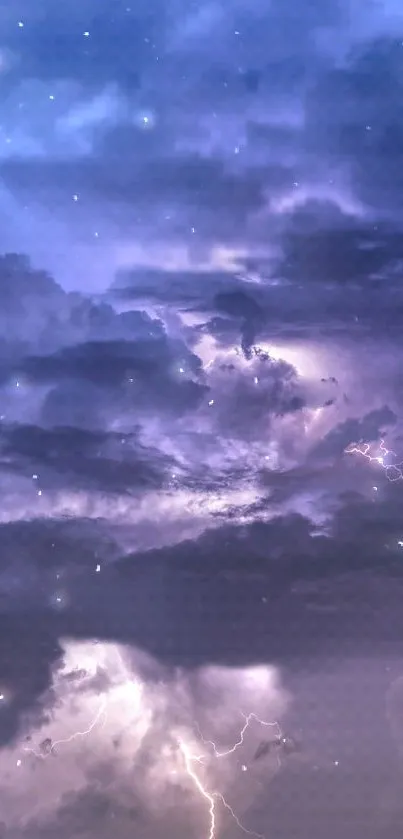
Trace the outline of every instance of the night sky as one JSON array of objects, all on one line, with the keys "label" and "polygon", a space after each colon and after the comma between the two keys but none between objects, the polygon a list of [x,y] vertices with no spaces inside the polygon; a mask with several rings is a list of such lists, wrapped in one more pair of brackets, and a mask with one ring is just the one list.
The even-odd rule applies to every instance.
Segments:
[{"label": "night sky", "polygon": [[239,839],[246,834],[267,839],[401,839],[403,827],[403,12],[398,2],[259,0],[9,0],[0,10],[0,839]]}]

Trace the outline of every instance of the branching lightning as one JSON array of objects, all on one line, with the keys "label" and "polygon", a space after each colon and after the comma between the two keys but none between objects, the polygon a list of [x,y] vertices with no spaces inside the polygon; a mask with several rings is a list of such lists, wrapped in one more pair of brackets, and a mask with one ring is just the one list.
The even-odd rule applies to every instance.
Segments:
[{"label": "branching lightning", "polygon": [[[96,714],[88,728],[82,731],[76,731],[67,737],[53,741],[49,738],[45,739],[42,744],[42,750],[39,751],[30,747],[24,747],[24,751],[35,755],[36,758],[44,759],[55,753],[56,746],[65,745],[70,743],[77,739],[84,738],[91,734],[101,720],[102,720],[101,728],[103,728],[106,722],[107,716],[108,698],[105,696]],[[123,683],[137,684],[135,685],[140,688],[139,682],[128,679],[128,672],[121,654],[117,648],[114,652],[117,659],[119,670]],[[44,750],[44,743],[46,743],[46,747]]]},{"label": "branching lightning", "polygon": [[90,734],[102,718],[103,722],[103,726],[106,721],[106,713],[107,703],[105,699],[102,703],[89,727],[83,731],[78,731],[74,732],[68,737],[51,742],[47,751],[43,752],[38,751],[30,747],[24,747],[24,751],[34,754],[36,758],[45,759],[55,752],[54,751],[58,745],[66,744],[70,743],[79,738],[84,738]]},{"label": "branching lightning", "polygon": [[219,758],[228,756],[236,751],[244,742],[244,737],[252,721],[256,721],[260,726],[275,728],[279,737],[282,737],[282,731],[278,723],[279,722],[268,722],[261,720],[254,712],[247,715],[243,714],[245,721],[245,723],[239,734],[239,739],[233,746],[222,752],[218,750],[214,741],[206,740],[202,735],[198,729],[200,737],[205,745],[212,745],[215,757]]},{"label": "branching lightning", "polygon": [[186,771],[202,798],[204,798],[208,804],[209,820],[209,826],[208,839],[216,839],[217,835],[216,800],[221,801],[224,807],[228,810],[238,827],[247,835],[257,837],[257,839],[266,839],[263,835],[247,829],[242,824],[229,804],[221,793],[217,791],[209,792],[193,767],[192,763],[197,763],[201,764],[203,761],[203,756],[193,755],[183,741],[179,739],[179,746],[183,755]]},{"label": "branching lightning", "polygon": [[[207,759],[223,759],[232,755],[244,744],[247,731],[253,722],[262,727],[273,729],[275,733],[274,739],[269,743],[276,746],[276,756],[279,768],[281,764],[277,747],[281,747],[283,736],[279,723],[263,721],[253,712],[247,715],[242,713],[244,723],[234,744],[224,749],[220,749],[214,741],[205,739],[197,726],[197,733],[200,743],[198,751],[194,750],[184,738],[175,737],[183,763],[184,770],[194,789],[205,804],[207,809],[208,826],[205,839],[218,839],[218,817],[220,810],[227,810],[236,827],[245,834],[256,839],[266,839],[263,835],[248,829],[244,826],[237,815],[220,790],[210,788],[208,784],[204,779],[204,773],[209,770],[206,764]],[[29,753],[42,761],[55,754],[58,746],[67,745],[79,739],[89,737],[99,724],[102,729],[107,721],[108,711],[108,697],[105,696],[90,724],[83,730],[78,730],[66,737],[53,740],[49,737],[44,740],[35,748],[28,746],[23,747],[24,752]],[[126,680],[127,685],[127,670],[120,654],[118,654],[119,670]],[[246,771],[248,767],[243,764],[241,770]],[[21,765],[22,761],[18,759],[17,766]],[[144,687],[141,682],[136,685]]]},{"label": "branching lightning", "polygon": [[[203,764],[205,755],[193,754],[183,740],[178,740],[179,746],[184,758],[186,771],[194,786],[208,804],[209,820],[209,830],[206,839],[217,839],[217,821],[216,804],[218,800],[230,814],[236,824],[244,833],[257,839],[266,839],[263,835],[247,829],[240,821],[236,814],[224,797],[221,792],[215,790],[209,791],[203,783],[193,764]],[[266,722],[253,713],[247,715],[243,714],[245,722],[240,732],[238,740],[230,747],[222,752],[218,749],[214,741],[205,739],[198,728],[199,735],[204,745],[211,745],[215,758],[223,758],[235,753],[237,749],[243,745],[245,735],[252,721],[256,721],[259,725],[276,729],[277,738],[282,738],[282,730],[277,722]]]},{"label": "branching lightning", "polygon": [[403,461],[392,463],[388,462],[388,458],[392,457],[396,457],[395,452],[386,448],[384,439],[381,439],[379,445],[375,446],[371,443],[351,443],[345,450],[345,454],[352,454],[360,456],[368,460],[369,462],[378,464],[384,471],[387,478],[390,482],[395,482],[403,479]]},{"label": "branching lightning", "polygon": [[179,746],[183,755],[187,774],[191,779],[194,785],[202,797],[207,801],[208,805],[210,820],[208,839],[215,839],[216,835],[216,818],[215,803],[216,793],[210,793],[206,790],[192,765],[195,762],[202,763],[202,756],[192,755],[185,743],[181,740],[179,740]]}]

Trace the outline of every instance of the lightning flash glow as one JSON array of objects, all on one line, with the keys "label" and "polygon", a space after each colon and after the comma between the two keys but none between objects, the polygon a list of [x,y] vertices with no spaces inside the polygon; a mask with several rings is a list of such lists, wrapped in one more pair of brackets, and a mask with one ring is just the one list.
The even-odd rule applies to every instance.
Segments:
[{"label": "lightning flash glow", "polygon": [[83,738],[90,735],[100,720],[105,724],[106,718],[107,701],[104,699],[97,713],[87,729],[83,731],[75,731],[68,737],[53,741],[48,737],[41,745],[41,750],[39,751],[29,747],[24,747],[24,751],[32,753],[36,757],[40,759],[44,759],[55,753],[56,748],[60,745],[66,745],[79,738]]},{"label": "lightning flash glow", "polygon": [[216,800],[221,801],[224,807],[229,811],[237,826],[245,833],[251,836],[255,836],[259,839],[264,839],[263,835],[247,829],[242,824],[231,807],[220,792],[217,791],[209,792],[204,785],[199,776],[193,767],[194,763],[202,763],[203,757],[191,753],[186,745],[183,741],[179,741],[179,746],[182,752],[187,773],[201,797],[205,799],[208,805],[209,819],[208,839],[216,839],[217,833]]},{"label": "lightning flash glow", "polygon": [[384,471],[387,479],[391,482],[395,482],[403,479],[403,461],[392,461],[396,457],[396,453],[386,447],[384,439],[381,439],[379,444],[368,443],[364,442],[352,443],[345,449],[345,453],[356,455],[365,459],[369,462],[380,466]]},{"label": "lightning flash glow", "polygon": [[275,728],[278,737],[282,737],[282,731],[277,721],[273,722],[262,721],[254,712],[244,715],[245,722],[240,732],[239,739],[235,744],[224,751],[219,751],[214,741],[207,740],[199,733],[202,740],[205,745],[209,744],[213,747],[214,754],[217,758],[226,757],[234,753],[239,747],[243,745],[245,735],[252,721],[256,721],[261,726],[271,728]]},{"label": "lightning flash glow", "polygon": [[[192,754],[184,742],[179,739],[179,745],[184,757],[186,771],[200,795],[205,799],[208,805],[209,819],[208,839],[216,839],[217,833],[217,825],[216,802],[220,801],[224,807],[228,811],[238,827],[248,835],[264,839],[263,835],[247,829],[240,821],[232,808],[225,799],[221,792],[215,790],[210,792],[207,789],[193,765],[197,763],[203,765],[204,755]],[[244,744],[244,737],[252,721],[256,721],[259,725],[264,727],[275,728],[278,737],[282,737],[282,732],[278,722],[268,722],[261,720],[254,712],[244,716],[245,722],[240,732],[238,740],[226,750],[220,751],[214,741],[207,740],[198,732],[204,745],[211,745],[215,758],[225,758],[235,753],[238,748]]]},{"label": "lightning flash glow", "polygon": [[[68,791],[74,795],[87,788],[89,774],[99,766],[110,766],[120,779],[114,794],[124,807],[132,808],[134,799],[140,797],[149,816],[160,821],[163,807],[170,808],[170,790],[177,789],[180,796],[177,815],[181,820],[181,801],[184,815],[188,801],[193,835],[203,839],[221,839],[228,819],[237,830],[257,839],[263,839],[262,835],[244,825],[244,815],[251,806],[262,760],[267,754],[271,778],[282,767],[283,735],[279,723],[264,720],[256,712],[270,701],[275,717],[286,707],[287,699],[278,681],[275,669],[269,667],[240,669],[204,668],[197,677],[209,697],[197,711],[193,684],[182,672],[167,679],[145,679],[143,673],[158,673],[158,664],[137,650],[121,650],[115,645],[96,643],[79,644],[67,642],[62,667],[55,670],[52,682],[52,704],[38,727],[34,719],[27,718],[22,740],[3,750],[0,768],[6,780],[4,797],[9,827],[21,822],[45,824]],[[256,710],[245,714],[233,704],[238,701],[253,704]],[[200,712],[204,728],[214,731],[213,740],[204,735],[196,721]],[[258,746],[257,739],[262,727],[268,734]],[[218,744],[217,739],[231,743],[225,747]],[[222,698],[217,712],[217,690]],[[46,786],[47,796],[39,794]],[[193,794],[189,800],[187,790]]]}]

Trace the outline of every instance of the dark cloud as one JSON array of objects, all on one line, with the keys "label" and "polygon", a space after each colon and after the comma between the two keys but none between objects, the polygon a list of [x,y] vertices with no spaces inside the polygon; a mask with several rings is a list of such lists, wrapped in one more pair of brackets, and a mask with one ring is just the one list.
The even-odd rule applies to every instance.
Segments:
[{"label": "dark cloud", "polygon": [[164,411],[177,415],[196,408],[207,393],[207,389],[203,384],[181,375],[179,368],[181,363],[191,370],[197,360],[185,351],[176,357],[171,353],[167,340],[152,343],[128,342],[111,342],[89,343],[65,349],[53,355],[27,358],[19,369],[28,383],[49,384],[55,385],[44,401],[42,416],[45,422],[65,425],[79,420],[84,413],[87,400],[89,404],[89,416],[97,420],[97,414],[110,413],[110,400],[118,401],[122,412],[133,411],[135,417],[145,411]]},{"label": "dark cloud", "polygon": [[49,687],[51,668],[58,664],[62,653],[54,634],[46,627],[37,625],[35,633],[31,627],[16,626],[3,615],[2,620],[1,664],[2,674],[2,692],[5,698],[0,721],[0,741],[2,746],[16,736],[24,714],[29,713],[38,723],[48,712],[43,706],[43,698],[47,693]]},{"label": "dark cloud", "polygon": [[284,237],[284,257],[277,269],[279,276],[297,283],[320,283],[324,285],[359,285],[367,287],[374,281],[382,282],[393,277],[402,260],[401,233],[386,227],[356,222],[331,207],[311,206],[307,205],[303,210],[297,211],[290,220],[289,228]]},{"label": "dark cloud", "polygon": [[204,306],[213,308],[215,299],[220,295],[241,294],[249,297],[245,281],[235,273],[224,270],[197,270],[190,267],[187,271],[139,268],[120,272],[109,290],[112,299],[131,301],[146,299],[155,302],[172,304],[173,301],[181,307],[198,309]]},{"label": "dark cloud", "polygon": [[351,445],[359,445],[363,441],[366,443],[372,443],[378,441],[385,433],[389,426],[395,425],[397,418],[391,409],[385,406],[383,408],[372,411],[365,416],[359,419],[348,419],[338,426],[334,428],[318,443],[313,452],[313,456],[322,457],[340,455]]},{"label": "dark cloud", "polygon": [[[333,68],[319,80],[316,90],[309,100],[308,109],[309,118],[316,138],[313,142],[325,149],[330,160],[341,160],[350,170],[359,196],[367,205],[386,216],[395,214],[397,207],[397,197],[400,187],[401,127],[398,104],[401,93],[400,79],[402,63],[401,38],[397,36],[381,36],[358,46],[350,54],[344,66]],[[330,109],[324,106],[327,101],[333,102]]]},{"label": "dark cloud", "polygon": [[268,355],[253,355],[253,357],[246,376],[245,371],[233,364],[222,364],[212,371],[212,380],[213,390],[217,390],[220,398],[217,402],[216,411],[223,434],[238,435],[254,438],[259,434],[263,434],[264,427],[269,427],[271,416],[281,416],[301,410],[305,404],[304,394],[300,387],[293,367],[283,362],[274,362]]},{"label": "dark cloud", "polygon": [[[114,383],[120,384],[127,381],[129,377],[138,375],[143,379],[159,371],[160,367],[169,368],[173,353],[168,341],[164,337],[153,341],[120,341],[88,342],[65,348],[50,356],[39,356],[27,358],[21,372],[32,380],[56,381],[66,378],[85,379],[97,385],[110,385]],[[194,357],[194,366],[200,366],[200,362]],[[183,346],[184,356],[188,355],[185,345]]]},{"label": "dark cloud", "polygon": [[[199,538],[153,552],[131,554],[103,567],[100,574],[96,574],[89,543],[87,561],[82,548],[78,559],[76,552],[80,542],[71,539],[69,550],[61,524],[45,537],[56,542],[54,571],[64,567],[64,586],[70,593],[62,611],[52,613],[51,607],[45,605],[52,583],[50,575],[40,595],[40,576],[30,593],[32,616],[57,635],[75,635],[79,638],[99,637],[144,646],[167,663],[198,664],[210,662],[239,664],[258,663],[267,656],[273,661],[302,653],[305,644],[333,655],[359,644],[366,646],[381,640],[397,643],[399,630],[400,564],[396,515],[400,500],[400,492],[395,500],[390,492],[378,509],[361,497],[346,498],[327,535],[320,535],[308,519],[297,515],[281,516],[269,523],[247,526],[229,525]],[[38,551],[41,529],[30,527],[25,536],[27,562],[32,562],[28,555],[28,545]],[[15,549],[22,530],[16,527],[2,534],[2,541]],[[4,620],[4,626],[14,633],[24,618],[25,609],[18,621]],[[389,622],[382,602],[383,592],[395,588],[394,597],[388,596]],[[42,570],[52,571],[44,541]],[[357,597],[363,605],[359,591],[361,584],[365,589],[365,608],[357,610]],[[365,625],[364,613],[373,615],[373,627]],[[364,549],[357,553],[358,540]]]},{"label": "dark cloud", "polygon": [[[118,217],[128,232],[139,213],[143,224],[159,223],[167,206],[175,207],[173,233],[180,237],[180,233],[195,227],[207,246],[216,236],[220,225],[220,235],[231,242],[241,235],[250,216],[265,207],[264,186],[277,188],[289,178],[288,172],[281,176],[278,169],[262,168],[245,172],[237,172],[218,158],[206,159],[198,154],[184,154],[179,158],[163,154],[160,142],[154,153],[147,142],[145,152],[136,155],[136,135],[123,141],[120,131],[117,137],[111,139],[111,152],[103,155],[99,161],[95,158],[80,165],[77,161],[51,163],[22,161],[3,164],[0,169],[4,184],[24,200],[34,191],[40,194],[54,193],[54,200],[58,202],[74,180],[80,184],[80,201],[85,207],[106,200],[116,204]],[[128,168],[121,166],[121,159],[128,156],[124,146],[128,141],[134,157]],[[218,211],[218,222],[210,216]],[[189,226],[189,215],[193,216],[193,224]],[[143,142],[141,130],[136,130]]]},{"label": "dark cloud", "polygon": [[261,315],[261,311],[259,306],[253,298],[253,297],[241,291],[226,292],[217,293],[214,299],[214,304],[218,311],[230,315],[244,319],[258,320]]},{"label": "dark cloud", "polygon": [[0,434],[0,446],[4,464],[22,474],[41,474],[40,484],[42,488],[56,486],[91,487],[110,492],[128,492],[147,487],[156,488],[163,486],[169,474],[176,468],[174,458],[163,457],[158,450],[143,446],[137,435],[110,433],[79,427],[65,427],[61,425],[51,428],[20,424],[3,428]]}]

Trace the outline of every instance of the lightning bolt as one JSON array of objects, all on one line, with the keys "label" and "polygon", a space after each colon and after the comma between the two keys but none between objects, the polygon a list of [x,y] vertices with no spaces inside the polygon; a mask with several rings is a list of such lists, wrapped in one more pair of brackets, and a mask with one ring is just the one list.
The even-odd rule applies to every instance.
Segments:
[{"label": "lightning bolt", "polygon": [[36,757],[44,760],[52,754],[57,746],[70,743],[79,738],[89,736],[102,717],[103,719],[103,726],[106,721],[106,711],[107,703],[105,698],[90,725],[85,731],[77,731],[71,734],[69,737],[57,740],[51,743],[48,753],[41,753],[30,747],[24,747],[24,751],[34,754]]},{"label": "lightning bolt", "polygon": [[[84,730],[75,731],[70,736],[56,740],[53,742],[47,737],[44,742],[50,743],[46,751],[39,751],[33,747],[24,746],[23,751],[33,754],[36,758],[44,760],[54,753],[57,746],[62,745],[66,745],[78,739],[88,737],[102,719],[102,729],[107,721],[107,713],[109,701],[109,697],[105,696],[102,701],[98,710],[89,726]],[[142,690],[143,686],[137,679],[128,678],[130,674],[125,664],[124,659],[117,647],[114,652],[117,661],[119,674],[124,684],[128,684],[135,685],[138,690]],[[21,765],[20,759],[16,765]]]},{"label": "lightning bolt", "polygon": [[192,755],[184,742],[179,739],[178,744],[183,755],[186,771],[189,777],[200,794],[207,802],[209,815],[209,826],[208,839],[217,839],[217,832],[216,802],[217,798],[229,812],[237,825],[243,832],[250,836],[256,837],[256,839],[266,839],[263,835],[247,829],[242,824],[229,804],[221,793],[217,791],[209,792],[194,769],[192,764],[196,762],[200,764],[203,760],[203,756]]},{"label": "lightning bolt", "polygon": [[[83,731],[79,731],[73,732],[69,737],[57,740],[51,743],[49,750],[45,753],[36,750],[31,747],[24,747],[24,751],[34,754],[37,758],[44,759],[53,754],[57,746],[69,744],[75,740],[90,735],[101,719],[103,720],[102,725],[103,729],[107,718],[107,709],[108,701],[105,696],[94,718],[88,728]],[[128,671],[121,654],[117,648],[114,652],[119,666],[119,670],[123,681],[127,681]],[[138,681],[130,680],[134,684],[138,685]]]},{"label": "lightning bolt", "polygon": [[201,763],[203,757],[190,754],[186,745],[181,739],[178,743],[183,756],[187,774],[191,779],[199,793],[208,802],[210,821],[210,826],[208,835],[208,839],[215,839],[216,833],[215,795],[208,792],[192,766],[193,762]]},{"label": "lightning bolt", "polygon": [[375,463],[383,469],[388,480],[392,483],[403,479],[403,461],[392,463],[385,462],[389,456],[396,457],[395,452],[386,448],[384,439],[381,439],[379,445],[375,449],[372,443],[351,443],[345,450],[345,454],[352,454],[360,456],[366,459],[371,463]]},{"label": "lightning bolt", "polygon": [[[219,791],[209,791],[204,785],[193,765],[194,763],[203,764],[204,755],[192,754],[184,742],[179,739],[178,744],[183,755],[186,771],[200,795],[205,799],[208,805],[209,819],[209,830],[207,839],[217,839],[217,824],[216,807],[217,799],[227,809],[236,824],[244,833],[257,839],[266,839],[263,835],[247,829],[240,821],[233,809]],[[197,726],[198,734],[204,745],[211,745],[215,758],[223,758],[235,753],[237,749],[243,745],[246,732],[253,720],[261,726],[275,728],[279,738],[284,735],[278,722],[268,722],[260,719],[254,712],[244,715],[245,722],[240,732],[238,740],[224,751],[220,751],[214,741],[205,739]],[[277,754],[279,768],[281,765]]]},{"label": "lightning bolt", "polygon": [[198,726],[197,727],[200,738],[205,745],[212,745],[215,757],[219,758],[228,756],[234,753],[244,742],[244,737],[253,719],[260,725],[264,727],[273,727],[277,729],[277,733],[280,738],[283,734],[278,722],[267,722],[260,719],[256,714],[252,712],[247,715],[242,714],[245,720],[245,723],[239,734],[239,739],[235,744],[224,751],[220,752],[214,742],[210,740],[206,740],[202,735]]},{"label": "lightning bolt", "polygon": [[[217,826],[217,812],[219,805],[227,811],[238,828],[248,836],[258,839],[266,839],[263,835],[248,829],[244,826],[231,806],[219,790],[211,790],[205,785],[201,772],[197,771],[197,766],[203,767],[206,754],[193,753],[190,747],[183,740],[178,738],[177,743],[182,756],[186,773],[200,797],[207,803],[209,825],[206,839],[218,839]],[[78,739],[88,737],[100,722],[104,726],[107,719],[108,701],[105,697],[89,726],[84,730],[75,731],[67,737],[52,741],[48,739],[49,746],[46,752],[27,746],[22,747],[24,751],[32,754],[37,758],[44,760],[54,753],[57,746],[66,745]],[[241,729],[237,740],[233,745],[224,750],[220,750],[212,740],[206,740],[197,727],[199,737],[204,746],[210,746],[216,759],[224,758],[233,754],[243,745],[249,727],[253,721],[262,726],[276,729],[277,738],[282,736],[281,728],[277,722],[269,722],[262,720],[254,713],[243,714],[244,724]],[[118,654],[119,668],[123,674],[128,674],[122,656]],[[278,764],[282,765],[277,754]],[[19,759],[16,765],[22,764]]]}]

